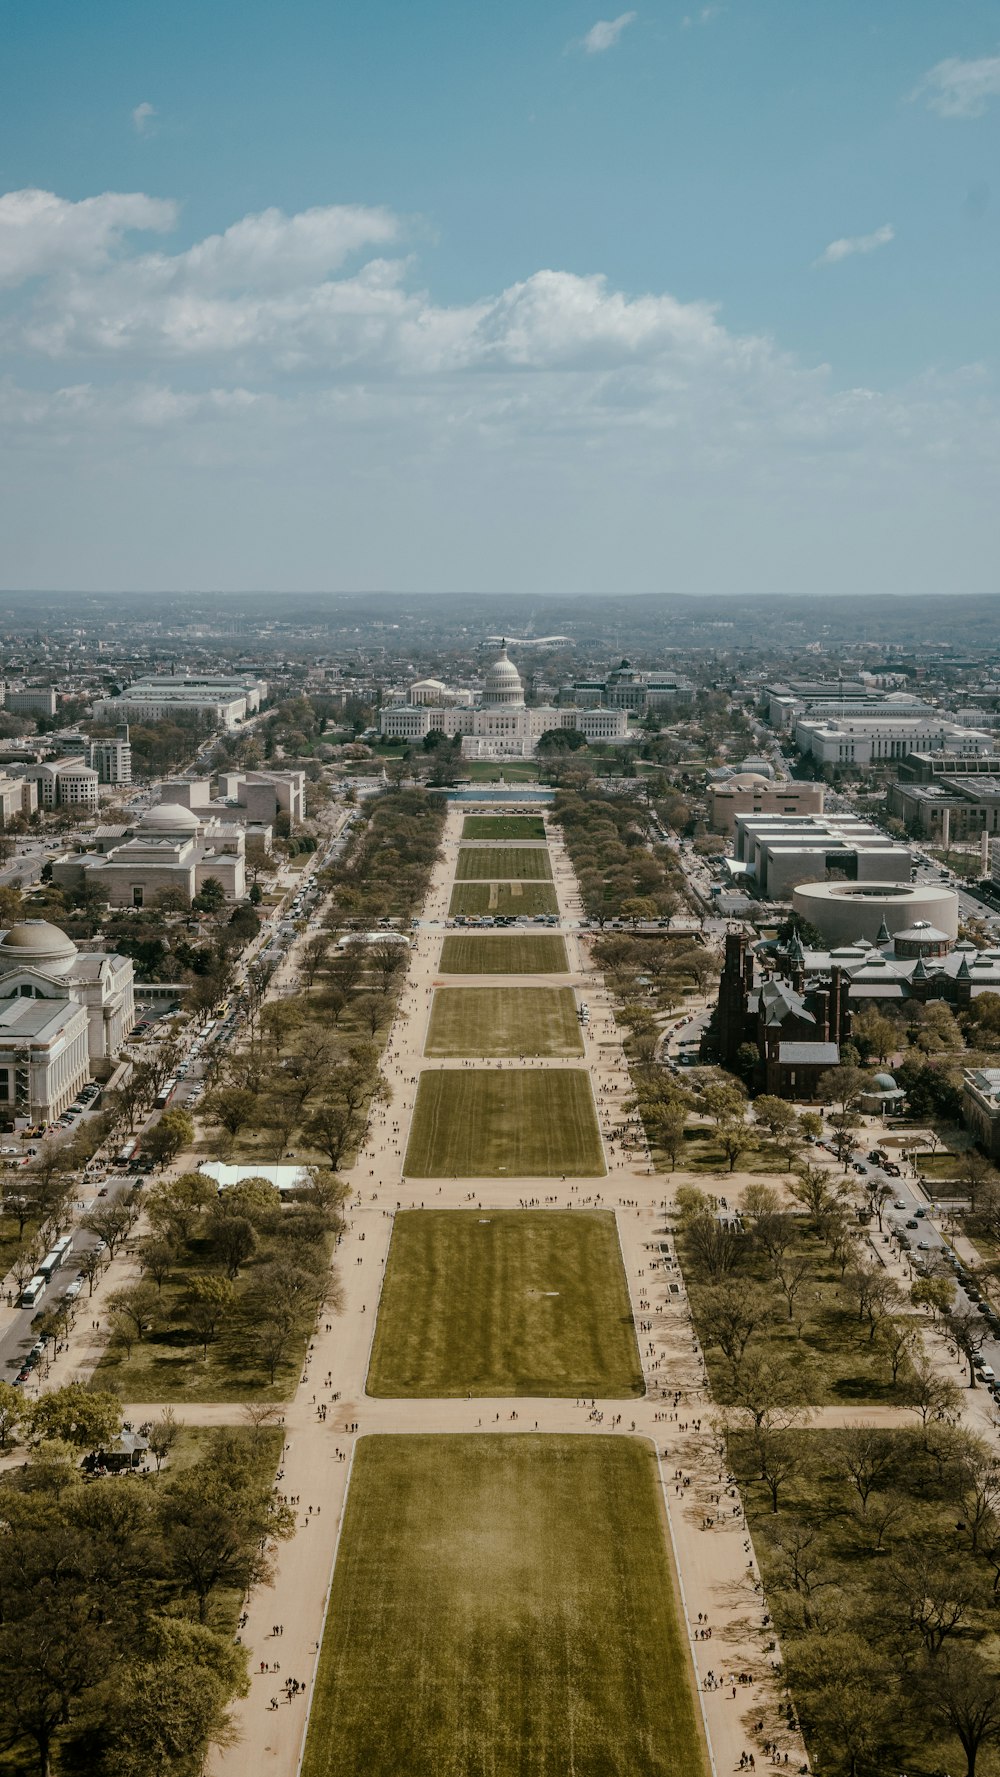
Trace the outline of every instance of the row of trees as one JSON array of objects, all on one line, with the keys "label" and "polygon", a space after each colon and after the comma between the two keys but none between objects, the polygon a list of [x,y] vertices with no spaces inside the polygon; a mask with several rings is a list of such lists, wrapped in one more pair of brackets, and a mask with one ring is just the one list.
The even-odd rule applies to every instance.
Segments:
[{"label": "row of trees", "polygon": [[684,903],[684,880],[677,854],[667,846],[655,842],[656,823],[653,811],[637,797],[612,796],[592,786],[579,790],[559,792],[552,803],[551,818],[561,826],[566,847],[572,861],[587,916],[603,927],[608,920],[666,918]]}]

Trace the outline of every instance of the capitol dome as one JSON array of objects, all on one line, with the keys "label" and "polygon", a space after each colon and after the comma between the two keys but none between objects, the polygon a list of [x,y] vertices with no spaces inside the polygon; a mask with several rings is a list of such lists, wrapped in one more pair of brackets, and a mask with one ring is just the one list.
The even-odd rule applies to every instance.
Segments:
[{"label": "capitol dome", "polygon": [[483,706],[523,707],[524,701],[522,680],[515,665],[510,659],[504,641],[499,655],[485,675],[482,699]]},{"label": "capitol dome", "polygon": [[138,824],[139,831],[143,833],[170,835],[190,834],[196,836],[199,826],[197,816],[190,810],[179,804],[173,803],[160,803],[153,806],[144,813]]},{"label": "capitol dome", "polygon": [[29,919],[17,923],[8,930],[0,941],[0,972],[5,973],[20,967],[36,967],[48,973],[64,973],[70,968],[78,953],[76,944],[61,930],[48,922],[40,919]]}]

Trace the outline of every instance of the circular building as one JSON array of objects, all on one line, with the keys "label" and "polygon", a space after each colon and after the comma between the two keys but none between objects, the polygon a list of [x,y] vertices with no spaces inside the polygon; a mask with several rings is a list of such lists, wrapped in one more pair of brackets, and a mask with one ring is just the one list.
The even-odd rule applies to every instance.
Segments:
[{"label": "circular building", "polygon": [[27,919],[12,926],[0,941],[0,975],[6,975],[16,969],[27,967],[37,969],[48,975],[61,975],[69,970],[78,954],[77,946],[65,933],[45,920]]},{"label": "circular building", "polygon": [[954,943],[958,932],[958,896],[954,890],[936,885],[872,882],[810,882],[793,888],[793,909],[816,928],[830,945],[842,945],[863,938],[875,944],[883,927],[890,936],[898,932],[913,932],[920,921],[937,932],[939,941]]},{"label": "circular building", "polygon": [[142,834],[161,836],[196,836],[199,831],[198,816],[181,804],[164,802],[151,806],[141,817],[138,823],[138,831]]},{"label": "circular building", "polygon": [[517,668],[510,659],[504,642],[501,646],[500,654],[488,670],[484,678],[481,703],[484,707],[497,708],[520,708],[524,706],[523,684]]}]

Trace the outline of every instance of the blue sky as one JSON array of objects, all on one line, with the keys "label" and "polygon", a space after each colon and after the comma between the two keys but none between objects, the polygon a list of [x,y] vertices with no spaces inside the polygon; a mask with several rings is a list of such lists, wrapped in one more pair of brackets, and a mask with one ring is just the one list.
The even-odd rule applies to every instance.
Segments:
[{"label": "blue sky", "polygon": [[563,591],[993,591],[997,536],[997,290],[1000,261],[1000,5],[919,0],[757,0],[600,9],[589,5],[334,3],[55,4],[0,7],[0,507],[7,586],[378,587]]}]

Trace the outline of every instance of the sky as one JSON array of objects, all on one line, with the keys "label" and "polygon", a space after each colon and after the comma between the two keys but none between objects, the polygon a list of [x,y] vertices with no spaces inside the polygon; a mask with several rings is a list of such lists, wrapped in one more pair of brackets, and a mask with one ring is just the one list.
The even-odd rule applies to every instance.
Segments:
[{"label": "sky", "polygon": [[364,0],[206,0],[0,3],[0,584],[10,589],[533,592],[571,596],[638,593],[980,593],[998,591],[1000,511],[1000,0],[739,0],[697,6],[666,0],[603,12],[588,0]]}]

